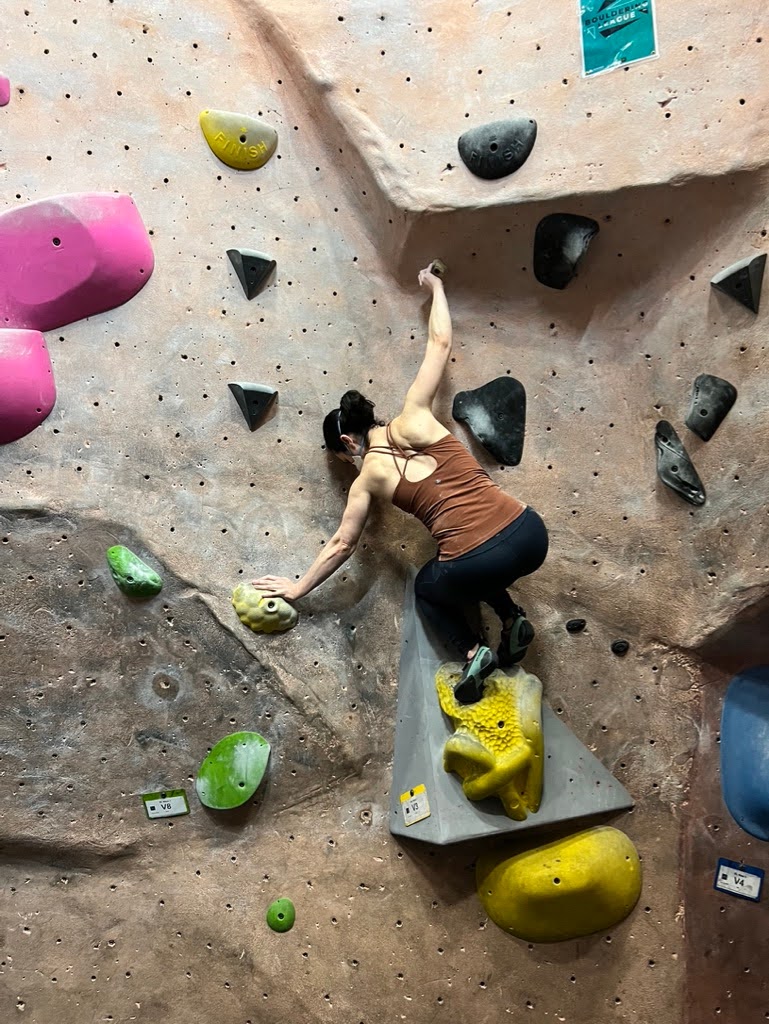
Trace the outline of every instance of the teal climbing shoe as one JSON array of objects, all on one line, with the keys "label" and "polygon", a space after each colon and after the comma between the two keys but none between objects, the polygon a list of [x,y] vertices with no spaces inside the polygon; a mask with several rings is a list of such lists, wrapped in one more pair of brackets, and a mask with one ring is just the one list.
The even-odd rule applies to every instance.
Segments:
[{"label": "teal climbing shoe", "polygon": [[520,613],[516,618],[510,628],[502,630],[501,639],[497,654],[500,667],[509,667],[518,663],[523,659],[529,646],[535,637],[535,632],[522,609],[518,609]]},{"label": "teal climbing shoe", "polygon": [[486,646],[480,646],[473,658],[467,664],[460,679],[454,687],[454,695],[458,703],[465,705],[476,703],[482,698],[484,690],[483,680],[492,673],[497,666],[497,659],[493,652]]}]

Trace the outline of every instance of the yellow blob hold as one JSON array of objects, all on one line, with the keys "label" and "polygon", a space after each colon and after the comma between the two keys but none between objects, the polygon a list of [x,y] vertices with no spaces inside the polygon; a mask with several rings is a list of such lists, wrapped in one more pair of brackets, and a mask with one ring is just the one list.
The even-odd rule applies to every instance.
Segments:
[{"label": "yellow blob hold", "polygon": [[541,800],[544,760],[541,715],[542,684],[539,679],[519,668],[512,677],[498,670],[485,679],[484,697],[473,705],[458,704],[452,691],[462,672],[462,665],[448,662],[438,670],[435,681],[441,708],[451,720],[456,731],[444,746],[444,770],[457,773],[463,779],[463,791],[469,800],[482,800],[495,795],[501,800],[506,814],[516,820],[524,820],[529,814],[537,811]]},{"label": "yellow blob hold", "polygon": [[640,896],[642,879],[639,858],[634,845],[623,832],[607,826],[600,826],[512,855],[499,852],[482,855],[475,870],[478,895],[488,915],[501,928],[527,942],[552,942],[573,939],[611,928],[623,920],[632,910]]},{"label": "yellow blob hold", "polygon": [[217,110],[203,110],[199,116],[200,125],[207,142],[214,153],[222,162],[236,169],[248,170],[260,168],[268,161],[275,151],[278,139],[276,130],[258,119],[241,114]]},{"label": "yellow blob hold", "polygon": [[254,632],[270,633],[288,630],[295,625],[298,619],[298,614],[294,608],[282,598],[267,596],[249,584],[239,584],[233,592],[232,603],[240,620]]}]

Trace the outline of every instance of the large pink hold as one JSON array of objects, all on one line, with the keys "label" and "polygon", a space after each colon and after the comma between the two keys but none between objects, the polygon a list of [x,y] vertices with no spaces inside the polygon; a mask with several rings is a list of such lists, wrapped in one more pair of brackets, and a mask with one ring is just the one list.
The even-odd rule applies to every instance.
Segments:
[{"label": "large pink hold", "polygon": [[29,204],[0,215],[0,327],[6,326],[48,331],[119,306],[134,296],[148,281],[154,266],[154,257],[146,230],[134,202],[128,195],[83,193],[59,196]]},{"label": "large pink hold", "polygon": [[0,330],[0,445],[12,442],[28,434],[44,421],[54,407],[56,392],[51,364],[44,337],[37,330]]},{"label": "large pink hold", "polygon": [[10,81],[6,76],[0,75],[0,107],[5,106],[10,102]]}]

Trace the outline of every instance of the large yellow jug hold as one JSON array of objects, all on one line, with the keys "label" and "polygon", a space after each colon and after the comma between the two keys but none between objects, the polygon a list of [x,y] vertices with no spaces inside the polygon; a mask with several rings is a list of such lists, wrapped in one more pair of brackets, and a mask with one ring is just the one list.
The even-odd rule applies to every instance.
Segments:
[{"label": "large yellow jug hold", "polygon": [[496,669],[484,682],[484,695],[478,703],[467,705],[458,704],[453,691],[462,671],[462,665],[447,662],[438,670],[435,681],[441,708],[453,723],[455,731],[444,746],[444,770],[457,773],[463,779],[463,790],[468,799],[476,801],[492,797],[500,798],[507,816],[521,821],[538,810],[541,800],[544,762],[541,717],[542,684],[539,679],[520,668],[510,676]]},{"label": "large yellow jug hold", "polygon": [[233,592],[232,603],[240,620],[254,632],[273,633],[287,630],[294,626],[298,619],[298,612],[282,598],[268,596],[251,585],[243,583],[237,586]]},{"label": "large yellow jug hold", "polygon": [[200,125],[207,142],[214,153],[222,162],[235,169],[250,170],[259,168],[267,162],[276,150],[278,138],[276,130],[261,120],[242,114],[225,111],[208,109],[202,111],[199,116]]},{"label": "large yellow jug hold", "polygon": [[582,831],[568,837],[515,853],[500,851],[482,855],[475,870],[478,895],[488,915],[501,928],[526,942],[552,942],[573,939],[611,928],[623,920],[635,906],[641,891],[641,867],[635,846],[623,832],[608,826],[599,826]]}]

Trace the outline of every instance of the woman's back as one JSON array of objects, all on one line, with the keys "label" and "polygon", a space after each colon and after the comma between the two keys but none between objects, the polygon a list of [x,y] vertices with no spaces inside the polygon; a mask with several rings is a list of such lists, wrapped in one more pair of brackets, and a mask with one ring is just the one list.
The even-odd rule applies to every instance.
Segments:
[{"label": "woman's back", "polygon": [[500,490],[472,454],[431,415],[432,424],[426,422],[421,430],[397,430],[397,420],[373,433],[364,466],[375,478],[376,493],[418,519],[426,526],[438,544],[440,561],[460,557],[492,537],[518,517],[527,506]]}]

